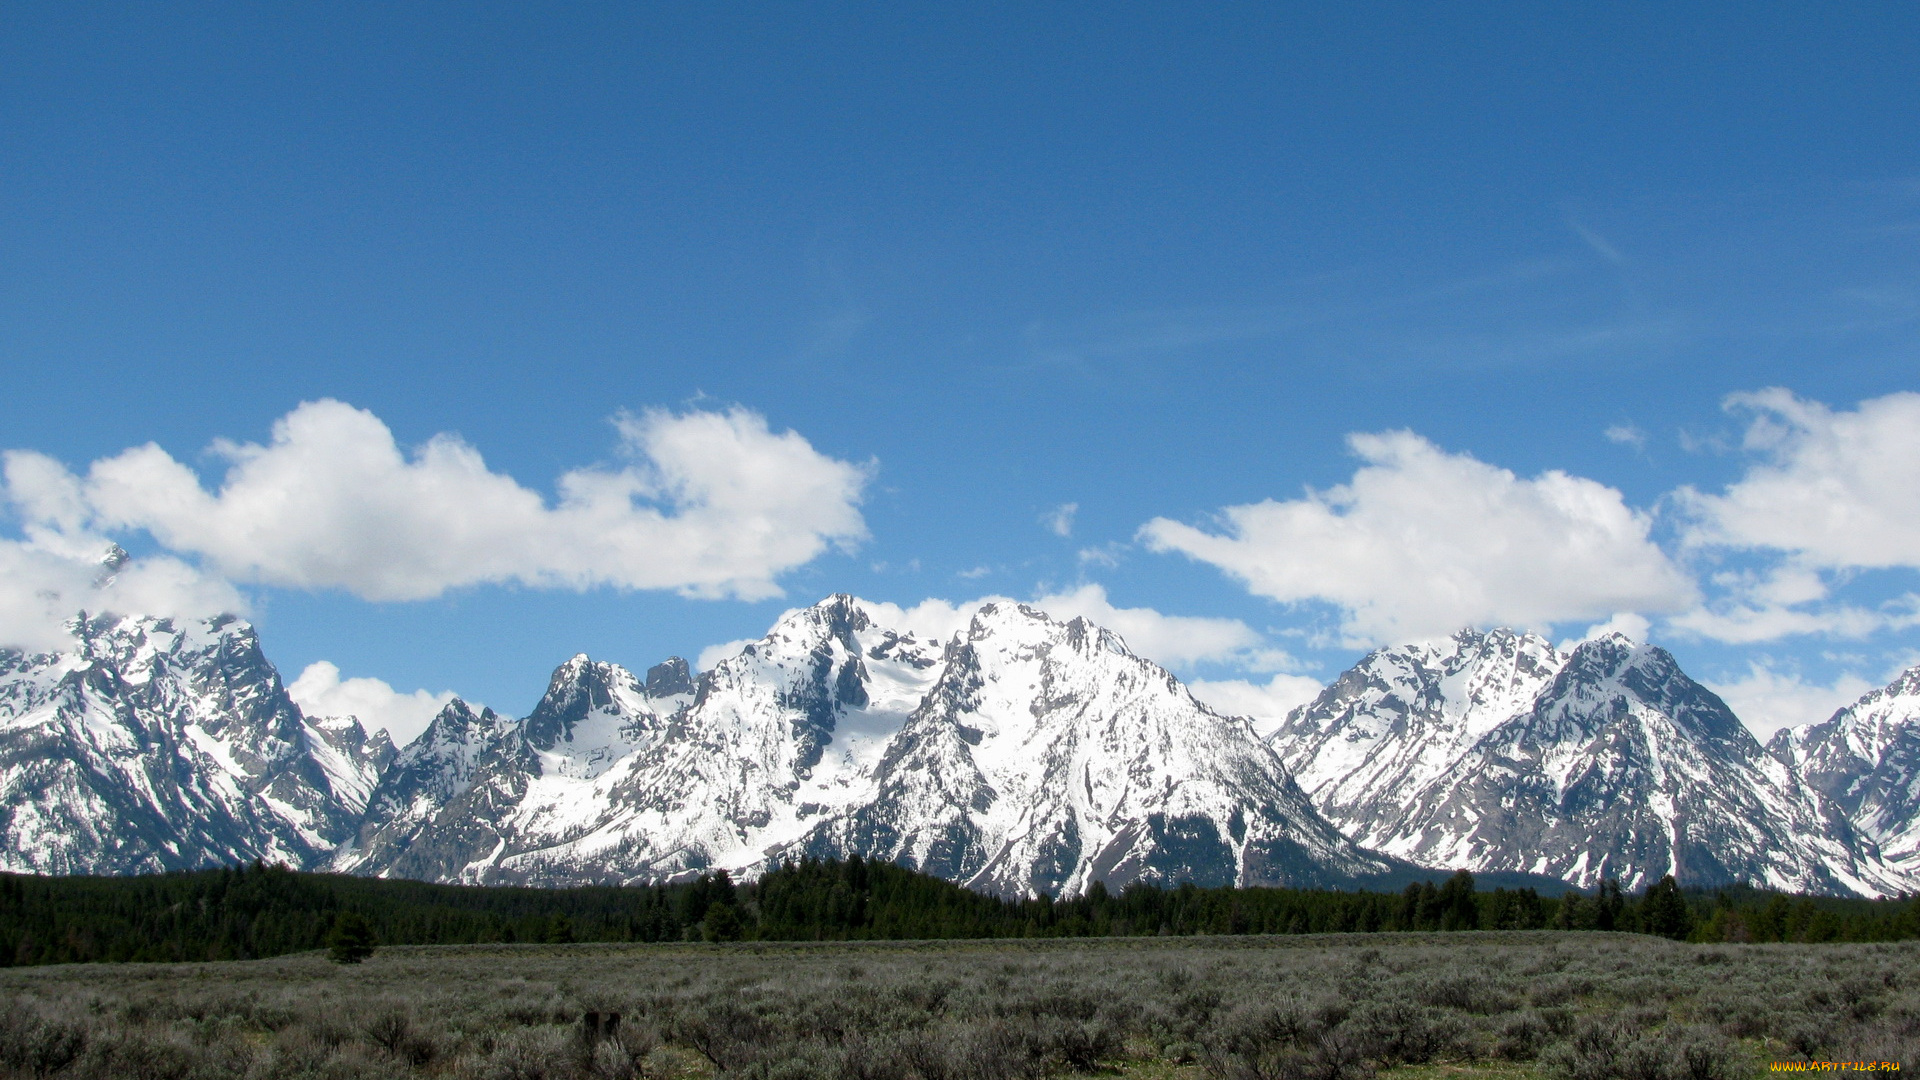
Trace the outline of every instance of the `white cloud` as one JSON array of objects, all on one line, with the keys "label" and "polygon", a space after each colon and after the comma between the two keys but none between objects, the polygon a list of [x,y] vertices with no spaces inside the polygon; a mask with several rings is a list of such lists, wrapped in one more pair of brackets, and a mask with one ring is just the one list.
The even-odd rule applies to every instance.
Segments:
[{"label": "white cloud", "polygon": [[369,730],[385,729],[396,746],[404,746],[424,731],[438,712],[457,695],[449,690],[434,694],[422,689],[404,693],[395,690],[386,682],[375,678],[357,677],[342,680],[337,666],[330,662],[320,661],[308,665],[286,690],[305,714],[311,717],[354,716]]},{"label": "white cloud", "polygon": [[1668,627],[1683,634],[1734,644],[1749,644],[1802,635],[1860,639],[1878,632],[1920,625],[1920,597],[1911,593],[1891,598],[1873,608],[1843,603],[1826,603],[1831,592],[1825,578],[1816,571],[1790,560],[1758,570],[1724,571],[1709,578],[1719,592],[1710,602],[1668,619]]},{"label": "white cloud", "polygon": [[1167,667],[1184,668],[1200,663],[1221,663],[1266,670],[1292,665],[1291,657],[1268,647],[1262,635],[1238,619],[1167,615],[1151,608],[1118,608],[1111,603],[1103,586],[1089,583],[1070,591],[1038,597],[1030,604],[1061,620],[1083,617],[1120,635],[1134,653]]},{"label": "white cloud", "polygon": [[1271,734],[1291,710],[1314,699],[1325,687],[1317,680],[1301,675],[1277,674],[1267,684],[1258,684],[1245,680],[1194,680],[1186,684],[1194,696],[1217,711],[1230,715],[1243,716],[1253,719],[1255,731],[1264,739]]},{"label": "white cloud", "polygon": [[1069,537],[1072,532],[1074,518],[1078,509],[1078,503],[1070,502],[1059,505],[1041,516],[1040,520],[1049,531],[1060,537]]},{"label": "white cloud", "polygon": [[1560,648],[1564,651],[1583,641],[1590,641],[1612,633],[1620,633],[1636,642],[1643,643],[1648,641],[1652,623],[1645,617],[1633,612],[1619,612],[1602,622],[1588,627],[1580,637],[1561,644]]},{"label": "white cloud", "polygon": [[1834,605],[1810,611],[1779,604],[1757,604],[1735,601],[1697,608],[1666,620],[1669,627],[1682,633],[1731,644],[1756,644],[1791,636],[1816,635],[1847,639],[1861,639],[1884,630],[1896,630],[1920,625],[1920,598],[1908,593],[1875,610],[1852,605]]},{"label": "white cloud", "polygon": [[1679,504],[1695,518],[1684,539],[1691,545],[1770,549],[1792,553],[1800,565],[1819,568],[1920,567],[1920,393],[1902,392],[1862,402],[1855,411],[1836,411],[1777,388],[1730,396],[1727,409],[1750,416],[1743,447],[1762,459],[1720,495],[1703,494],[1689,487],[1676,492]]},{"label": "white cloud", "polygon": [[208,492],[192,471],[152,443],[94,462],[82,479],[40,454],[8,454],[9,495],[36,529],[144,529],[172,551],[195,554],[232,580],[307,589],[339,588],[369,600],[416,600],[470,584],[516,582],[539,587],[673,589],[692,596],[758,599],[780,594],[774,578],[835,546],[848,547],[867,536],[858,505],[869,469],[821,455],[796,433],[772,433],[761,415],[742,409],[628,415],[616,421],[628,462],[620,468],[585,468],[560,476],[555,505],[510,477],[489,470],[477,450],[454,435],[439,435],[409,454],[374,414],[325,399],[302,404],[276,423],[268,445],[220,443],[213,449],[229,463],[218,492]]},{"label": "white cloud", "polygon": [[119,551],[110,566],[106,557],[115,548],[105,536],[86,530],[76,482],[56,463],[39,455],[11,453],[4,456],[6,495],[16,511],[29,519],[23,539],[0,538],[0,646],[36,650],[63,649],[74,644],[64,625],[81,611],[191,618],[249,611],[245,598],[226,581],[205,574],[178,559],[163,555],[129,558]]},{"label": "white cloud", "polygon": [[737,655],[748,645],[756,642],[761,639],[748,638],[725,642],[709,646],[701,650],[696,659],[694,665],[696,672],[705,672],[711,670],[720,663]]},{"label": "white cloud", "polygon": [[920,640],[943,643],[965,629],[979,607],[992,602],[1014,602],[1003,596],[988,596],[969,602],[956,603],[940,598],[928,598],[910,607],[884,602],[865,602],[882,625],[910,633]]},{"label": "white cloud", "polygon": [[1758,662],[1750,662],[1747,676],[1727,682],[1704,682],[1708,687],[1720,696],[1753,733],[1763,741],[1781,728],[1823,721],[1839,709],[1852,703],[1875,687],[1865,679],[1851,673],[1840,675],[1830,686],[1807,682],[1796,674],[1784,674]]},{"label": "white cloud", "polygon": [[1161,517],[1144,525],[1140,536],[1153,551],[1182,553],[1240,578],[1252,592],[1287,603],[1320,599],[1345,610],[1344,630],[1354,644],[1404,641],[1446,634],[1464,625],[1503,624],[1537,628],[1624,611],[1663,612],[1685,608],[1695,599],[1695,585],[1649,538],[1650,518],[1626,506],[1620,491],[1554,470],[1528,480],[1463,454],[1448,454],[1411,432],[1350,435],[1349,445],[1364,462],[1350,483],[1284,503],[1271,500],[1224,509],[1224,533],[1212,533]]}]

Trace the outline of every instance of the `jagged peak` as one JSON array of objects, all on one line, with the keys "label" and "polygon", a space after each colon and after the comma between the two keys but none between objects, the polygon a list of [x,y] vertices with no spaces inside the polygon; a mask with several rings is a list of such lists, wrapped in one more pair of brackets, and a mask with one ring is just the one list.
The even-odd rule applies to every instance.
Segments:
[{"label": "jagged peak", "polygon": [[492,709],[485,708],[477,715],[468,703],[456,696],[445,705],[435,717],[421,737],[426,738],[435,732],[463,731],[473,726],[494,721],[498,718]]},{"label": "jagged peak", "polygon": [[[1920,697],[1920,664],[1905,670],[1886,685],[1868,692],[1855,702],[1836,712],[1835,719],[1844,714],[1854,714],[1866,711],[1886,700],[1903,697]],[[1913,715],[1905,720],[1920,719],[1920,708]]]},{"label": "jagged peak", "polygon": [[1468,626],[1442,637],[1415,640],[1374,648],[1356,666],[1374,667],[1412,662],[1440,666],[1477,656],[1486,656],[1509,652],[1538,654],[1556,661],[1564,660],[1567,654],[1557,649],[1549,639],[1534,631],[1501,626],[1484,629]]},{"label": "jagged peak", "polygon": [[678,656],[670,656],[664,661],[649,668],[646,673],[644,684],[645,693],[652,698],[665,698],[695,692],[695,681],[691,666],[685,659]]}]

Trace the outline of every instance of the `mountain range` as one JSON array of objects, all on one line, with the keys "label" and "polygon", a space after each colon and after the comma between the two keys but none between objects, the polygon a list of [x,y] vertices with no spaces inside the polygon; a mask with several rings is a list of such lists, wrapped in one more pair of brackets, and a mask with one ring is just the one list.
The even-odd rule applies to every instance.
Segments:
[{"label": "mountain range", "polygon": [[350,717],[304,716],[243,620],[98,616],[73,620],[73,647],[52,653],[0,652],[0,870],[127,874],[261,859],[304,868],[449,882],[546,885],[657,882],[719,869],[749,876],[785,858],[853,855],[902,862],[987,892],[1074,894],[1098,881],[1385,888],[1432,872],[1463,868],[1515,883],[1642,886],[1671,871],[1688,884],[1748,883],[1806,893],[1885,895],[1920,888],[1920,668],[1823,722],[1783,732],[1764,749],[1722,702],[1659,649],[1612,634],[1561,651],[1537,636],[1496,629],[1372,652],[1262,739],[1248,719],[1222,714],[1105,628],[1011,603],[983,604],[956,634],[937,641],[885,623],[880,607],[843,594],[785,614],[767,634],[701,673],[674,657],[641,674],[580,655],[561,664],[533,712],[516,719],[454,700],[404,748]]}]

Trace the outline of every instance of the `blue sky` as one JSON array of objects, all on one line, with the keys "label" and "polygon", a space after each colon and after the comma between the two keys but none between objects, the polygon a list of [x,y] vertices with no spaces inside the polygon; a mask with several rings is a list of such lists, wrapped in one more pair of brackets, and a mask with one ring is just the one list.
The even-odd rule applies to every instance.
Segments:
[{"label": "blue sky", "polygon": [[[1461,621],[1526,623],[1568,641],[1616,613],[1736,701],[1756,729],[1807,719],[1914,659],[1919,522],[1920,219],[1920,77],[1910,59],[1920,17],[1905,5],[1613,5],[1587,12],[1527,5],[845,5],[24,5],[0,33],[0,445],[10,457],[0,629],[23,643],[43,633],[49,605],[245,606],[289,680],[319,660],[404,691],[451,689],[513,713],[531,707],[553,666],[576,650],[638,666],[762,632],[783,608],[841,590],[905,606],[997,595],[1130,610],[1136,645],[1200,641],[1175,666],[1239,703],[1334,676],[1368,644]],[[63,562],[116,539],[146,568],[107,598]],[[267,446],[287,418],[312,421],[245,485],[218,445]],[[565,517],[566,474],[603,484],[601,501]],[[347,468],[385,426],[394,458]],[[435,547],[434,514],[460,518],[461,544]],[[1235,622],[1154,624],[1155,613]]]}]

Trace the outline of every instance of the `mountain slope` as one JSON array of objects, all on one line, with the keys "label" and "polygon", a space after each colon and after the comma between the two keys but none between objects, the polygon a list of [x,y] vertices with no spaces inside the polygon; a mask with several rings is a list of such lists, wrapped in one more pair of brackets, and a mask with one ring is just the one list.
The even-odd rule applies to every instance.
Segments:
[{"label": "mountain slope", "polygon": [[1450,643],[1383,650],[1372,654],[1310,704],[1295,711],[1271,738],[1326,814],[1358,842],[1421,864],[1549,874],[1588,888],[1609,877],[1635,889],[1669,872],[1694,885],[1747,882],[1796,891],[1877,895],[1899,890],[1905,880],[1839,812],[1763,750],[1720,700],[1686,676],[1665,651],[1612,634],[1561,654],[1539,639],[1498,632],[1457,634]]},{"label": "mountain slope", "polygon": [[390,747],[383,734],[369,738],[353,720],[307,721],[293,704],[249,625],[236,619],[186,620],[84,615],[72,623],[73,648],[45,654],[0,651],[0,868],[41,873],[141,873],[261,859],[310,866],[348,835]]},{"label": "mountain slope", "polygon": [[1878,844],[1884,857],[1920,887],[1920,667],[1912,667],[1886,687],[1871,692],[1824,722],[1777,732],[1767,747],[1770,754],[1793,768],[1808,784],[1836,804],[1864,834]]}]

